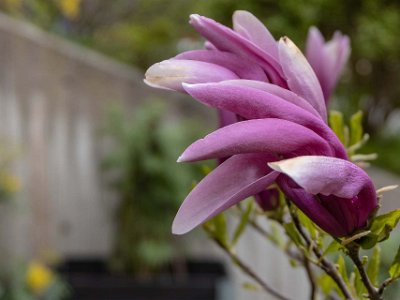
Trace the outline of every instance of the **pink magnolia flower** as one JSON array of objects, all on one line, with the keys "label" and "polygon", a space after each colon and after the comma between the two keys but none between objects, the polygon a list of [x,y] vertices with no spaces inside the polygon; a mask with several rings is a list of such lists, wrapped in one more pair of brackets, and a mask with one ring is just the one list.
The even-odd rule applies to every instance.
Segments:
[{"label": "pink magnolia flower", "polygon": [[306,46],[306,56],[313,69],[317,76],[322,88],[326,102],[328,102],[330,96],[337,82],[338,78],[342,72],[346,63],[347,63],[350,53],[350,43],[349,38],[338,31],[334,33],[333,38],[326,43],[324,38],[318,29],[312,26],[309,31]]},{"label": "pink magnolia flower", "polygon": [[349,161],[344,147],[326,123],[326,111],[325,100],[320,83],[311,66],[298,48],[287,37],[276,42],[265,27],[251,13],[239,11],[234,14],[234,31],[207,18],[196,15],[191,16],[191,23],[208,41],[206,50],[190,51],[150,67],[146,74],[146,82],[152,86],[186,92],[201,103],[218,109],[221,113],[221,127],[188,147],[179,158],[179,163],[210,159],[224,160],[215,170],[210,173],[189,193],[179,210],[173,224],[173,233],[183,234],[249,196],[256,195],[260,197],[273,182],[277,183],[288,198],[324,230],[335,236],[345,236],[366,225],[368,219],[377,206],[376,192],[370,179],[364,171]]}]

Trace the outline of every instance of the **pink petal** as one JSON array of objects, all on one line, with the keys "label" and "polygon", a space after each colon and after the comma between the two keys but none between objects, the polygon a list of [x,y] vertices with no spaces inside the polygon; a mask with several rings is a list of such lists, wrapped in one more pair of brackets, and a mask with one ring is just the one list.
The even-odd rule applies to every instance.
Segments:
[{"label": "pink petal", "polygon": [[332,131],[320,118],[313,115],[307,111],[293,104],[298,97],[289,102],[268,92],[243,85],[244,80],[236,80],[234,81],[225,81],[217,83],[197,84],[184,84],[185,90],[196,99],[206,104],[216,108],[232,112],[247,119],[276,118],[293,122],[312,130],[330,143],[335,151],[335,155],[343,158],[347,158],[346,150],[338,138]]},{"label": "pink petal", "polygon": [[259,19],[249,12],[240,10],[234,12],[233,17],[233,27],[235,31],[248,40],[252,42],[267,53],[268,53],[278,61],[279,61],[278,51],[278,47],[277,42],[272,35]]},{"label": "pink petal", "polygon": [[242,200],[261,191],[271,184],[277,178],[278,172],[272,172],[267,166],[267,162],[274,158],[263,154],[246,154],[234,156],[228,159],[209,174],[194,188],[186,198],[180,208],[171,227],[174,234],[184,234],[204,222]]},{"label": "pink petal", "polygon": [[145,78],[145,83],[152,87],[160,88],[179,91],[184,91],[182,87],[182,82],[191,83],[199,83],[225,80],[230,79],[238,79],[237,75],[227,69],[217,65],[209,63],[190,60],[178,60],[170,59],[154,64],[146,71]]},{"label": "pink petal", "polygon": [[320,84],[311,66],[301,52],[289,38],[285,37],[279,41],[279,50],[280,62],[284,73],[287,79],[287,83],[291,91],[292,91],[308,101],[319,113],[324,120],[326,120],[327,115],[324,97]]},{"label": "pink petal", "polygon": [[372,193],[376,194],[371,180],[364,170],[349,161],[333,157],[321,156],[301,156],[268,164],[274,170],[284,173],[295,181],[298,185],[311,194],[333,195],[343,198],[352,198],[358,195],[362,189],[366,189]]},{"label": "pink petal", "polygon": [[218,23],[211,19],[194,14],[190,16],[190,23],[198,32],[218,49],[236,54],[241,57],[244,57],[252,60],[261,66],[266,72],[269,77],[270,81],[276,84],[285,86],[286,84],[283,79],[283,75],[281,67],[277,60],[254,44],[229,28]]},{"label": "pink petal", "polygon": [[221,128],[215,131],[190,145],[179,158],[177,162],[204,160],[208,159],[228,157],[236,154],[245,153],[267,153],[279,155],[286,157],[311,154],[332,155],[332,150],[329,144],[322,138],[313,131],[295,123],[284,120],[276,119],[263,119],[243,121]]},{"label": "pink petal", "polygon": [[285,194],[287,198],[291,201],[302,211],[315,223],[322,229],[327,232],[334,236],[340,237],[348,234],[347,228],[343,225],[343,220],[339,220],[335,218],[327,208],[323,206],[320,202],[315,196],[308,193],[304,190],[291,184],[292,181],[288,177],[284,176],[279,176],[277,181],[280,187]]},{"label": "pink petal", "polygon": [[195,51],[190,51],[179,54],[173,59],[193,60],[205,62],[221,66],[232,71],[234,73],[241,79],[249,79],[263,81],[268,81],[268,78],[262,68],[254,62],[245,58],[240,57],[232,53],[215,50],[212,51],[208,50],[193,50]]}]

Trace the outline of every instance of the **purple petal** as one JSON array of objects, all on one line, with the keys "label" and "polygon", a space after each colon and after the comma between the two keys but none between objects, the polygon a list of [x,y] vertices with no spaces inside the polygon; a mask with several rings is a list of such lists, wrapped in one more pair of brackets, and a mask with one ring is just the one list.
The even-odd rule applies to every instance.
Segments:
[{"label": "purple petal", "polygon": [[289,38],[285,37],[279,41],[279,55],[283,71],[287,79],[287,83],[291,91],[310,102],[310,103],[319,113],[324,120],[326,120],[327,115],[324,97],[320,84],[313,70],[301,52]]},{"label": "purple petal", "polygon": [[261,152],[280,155],[284,157],[290,157],[311,154],[332,155],[332,150],[327,142],[313,131],[295,123],[284,120],[276,119],[269,119],[249,120],[236,123],[219,129],[190,145],[178,159],[178,162],[203,160],[215,158],[229,157],[236,154]]},{"label": "purple petal", "polygon": [[333,195],[344,198],[352,198],[358,194],[362,189],[367,188],[372,191],[376,191],[374,190],[371,180],[364,170],[349,161],[333,157],[319,156],[301,156],[268,164],[273,169],[283,173],[291,178],[301,187],[311,194]]},{"label": "purple petal", "polygon": [[184,91],[182,87],[182,82],[191,83],[200,83],[218,81],[230,79],[238,79],[237,75],[227,69],[217,65],[209,63],[190,60],[180,60],[170,59],[154,64],[146,71],[145,78],[145,83],[152,87],[160,88],[179,91]]},{"label": "purple petal", "polygon": [[218,109],[219,128],[226,127],[224,126],[230,125],[237,122],[238,120],[237,115],[234,113],[222,109]]},{"label": "purple petal", "polygon": [[252,61],[245,58],[239,57],[232,53],[215,50],[214,51],[206,50],[193,50],[195,51],[190,51],[179,54],[174,59],[194,60],[199,61],[215,64],[230,70],[237,75],[240,79],[249,79],[263,81],[268,81],[268,78],[265,73],[263,69],[258,65]]},{"label": "purple petal", "polygon": [[267,92],[295,105],[302,108],[311,113],[319,118],[321,118],[320,114],[316,111],[310,103],[296,94],[291,91],[276,85],[265,82],[258,81],[252,80],[245,80],[242,79],[238,80],[227,80],[224,82],[244,86],[251,87],[257,89]]},{"label": "purple petal", "polygon": [[240,79],[235,81],[225,81],[217,83],[199,84],[190,85],[184,84],[185,90],[196,99],[210,106],[235,113],[247,119],[276,118],[293,122],[312,130],[330,143],[335,151],[335,156],[347,158],[346,150],[337,137],[332,131],[320,118],[313,115],[307,111],[270,93],[251,87],[244,86]]},{"label": "purple petal", "polygon": [[342,225],[344,225],[342,221],[337,219],[331,214],[329,210],[321,204],[315,196],[308,193],[294,184],[290,178],[283,176],[279,176],[277,181],[280,187],[287,197],[291,201],[302,211],[315,223],[322,229],[327,232],[334,236],[340,237],[348,234],[347,227]]},{"label": "purple petal", "polygon": [[321,85],[326,102],[327,102],[335,86],[339,76],[342,72],[350,54],[350,45],[349,38],[343,35],[339,32],[335,32],[334,37],[329,42],[325,42],[324,38],[318,29],[314,27],[311,27],[308,35],[306,47],[306,54],[307,58],[315,72]]},{"label": "purple petal", "polygon": [[259,19],[249,12],[240,10],[234,12],[233,17],[233,27],[235,31],[248,40],[252,42],[267,53],[268,53],[279,62],[278,47],[277,42],[272,35]]},{"label": "purple petal", "polygon": [[218,23],[211,19],[194,14],[190,16],[190,23],[198,32],[218,49],[236,54],[241,57],[244,57],[252,60],[261,66],[266,72],[271,82],[283,86],[287,86],[283,79],[283,75],[281,67],[277,60],[273,58],[270,54],[262,50],[257,46],[229,28]]},{"label": "purple petal", "polygon": [[[333,235],[342,236],[350,234],[355,230],[365,226],[368,219],[378,206],[377,197],[373,184],[371,180],[364,170],[349,161],[331,157],[317,156],[302,156],[277,162],[269,163],[270,167],[275,170],[284,173],[303,189],[302,193],[295,195],[290,195],[296,187],[289,187],[283,185],[283,190],[304,212],[322,228],[328,232],[333,233],[333,228],[326,228],[327,224],[321,224],[321,222],[318,210],[324,211],[320,206],[324,207],[329,214],[341,224],[341,233],[337,232]],[[313,206],[315,211],[307,211],[306,202]],[[311,201],[312,195],[317,195],[319,199],[314,199],[314,202]],[[333,221],[329,219],[328,224],[334,225]],[[324,218],[327,218],[327,214],[323,213]],[[279,184],[283,183],[279,180]]]},{"label": "purple petal", "polygon": [[231,157],[204,178],[190,193],[186,198],[180,208],[171,227],[174,234],[183,234],[191,230],[202,223],[242,200],[261,191],[271,184],[277,177],[278,172],[272,172],[267,166],[267,162],[274,158],[263,154],[245,154]]},{"label": "purple petal", "polygon": [[279,195],[279,191],[275,188],[270,188],[262,191],[255,195],[255,199],[257,203],[263,211],[270,211],[274,210],[279,207],[279,200],[280,202]]}]

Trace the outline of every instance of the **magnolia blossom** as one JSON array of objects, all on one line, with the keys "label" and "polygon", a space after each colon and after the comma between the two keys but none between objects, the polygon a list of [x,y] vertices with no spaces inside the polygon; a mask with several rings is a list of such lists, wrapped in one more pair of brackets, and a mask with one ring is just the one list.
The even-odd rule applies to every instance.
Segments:
[{"label": "magnolia blossom", "polygon": [[309,31],[306,46],[306,56],[310,64],[314,70],[322,87],[326,103],[327,102],[345,65],[348,60],[350,53],[350,43],[349,38],[338,31],[334,33],[333,37],[330,41],[326,42],[319,30],[315,27],[311,27]]},{"label": "magnolia blossom", "polygon": [[181,205],[173,224],[173,233],[183,234],[249,196],[256,195],[257,199],[266,195],[266,188],[275,182],[290,200],[324,230],[335,236],[345,236],[366,225],[369,217],[377,207],[376,192],[370,179],[366,173],[348,160],[345,148],[326,123],[326,107],[324,93],[318,77],[300,50],[286,36],[277,42],[259,20],[248,12],[238,11],[233,16],[234,30],[202,16],[192,15],[190,22],[207,41],[206,49],[186,52],[166,61],[151,66],[147,72],[145,82],[153,87],[164,88],[188,93],[199,102],[219,110],[221,118],[220,128],[189,146],[179,158],[178,162],[186,162],[218,158],[221,163],[194,188]]}]

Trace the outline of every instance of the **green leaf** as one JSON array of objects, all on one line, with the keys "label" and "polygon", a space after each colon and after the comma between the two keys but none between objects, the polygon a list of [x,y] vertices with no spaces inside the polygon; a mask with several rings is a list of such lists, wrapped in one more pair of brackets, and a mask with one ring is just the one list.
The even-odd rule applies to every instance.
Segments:
[{"label": "green leaf", "polygon": [[228,245],[228,237],[227,230],[226,221],[224,213],[220,213],[212,219],[214,223],[214,237],[223,244],[226,245]]},{"label": "green leaf", "polygon": [[342,113],[338,111],[332,110],[329,114],[329,122],[330,126],[339,139],[342,143],[345,143],[344,124],[343,118],[343,114]]},{"label": "green leaf", "polygon": [[304,213],[299,210],[297,211],[300,222],[307,230],[310,234],[310,236],[314,241],[317,237],[318,235],[318,232],[314,224]]},{"label": "green leaf", "polygon": [[356,292],[359,298],[361,299],[363,298],[362,295],[366,293],[366,289],[361,279],[361,276],[357,268],[355,268],[354,273],[355,274],[354,285]]},{"label": "green leaf", "polygon": [[248,202],[246,209],[244,213],[242,213],[241,219],[235,230],[232,241],[232,246],[236,245],[236,244],[238,241],[244,230],[245,229],[254,206],[254,200],[253,202],[252,200]]},{"label": "green leaf", "polygon": [[303,246],[303,243],[301,238],[293,222],[289,222],[291,223],[285,223],[283,226],[287,234],[290,238],[292,242],[294,242],[296,246],[301,247]]},{"label": "green leaf", "polygon": [[341,275],[341,276],[345,282],[345,283],[349,284],[349,280],[346,268],[345,261],[342,255],[339,255],[337,262],[338,270]]},{"label": "green leaf", "polygon": [[398,279],[400,276],[400,247],[399,247],[396,255],[393,262],[392,263],[389,269],[389,273],[392,279]]},{"label": "green leaf", "polygon": [[357,113],[353,114],[350,120],[350,145],[353,145],[357,143],[362,139],[363,133],[363,128],[362,123],[363,115],[362,111],[358,111]]},{"label": "green leaf", "polygon": [[329,275],[325,274],[323,274],[318,280],[318,285],[324,295],[328,296],[331,292],[332,290],[336,289],[336,284]]},{"label": "green leaf", "polygon": [[380,253],[381,253],[379,245],[374,248],[374,250],[371,257],[366,271],[367,271],[368,276],[370,279],[372,283],[372,284],[376,286],[378,283],[378,278],[380,263]]},{"label": "green leaf", "polygon": [[332,242],[331,242],[323,253],[321,258],[322,258],[329,254],[337,251],[344,247],[343,246],[335,240],[333,238]]},{"label": "green leaf", "polygon": [[389,238],[391,232],[396,226],[400,219],[400,208],[391,212],[379,216],[374,218],[371,225],[369,229],[371,232],[366,236],[360,239],[361,246],[365,249],[369,249],[376,245],[379,242],[381,242]]},{"label": "green leaf", "polygon": [[256,284],[248,282],[244,282],[242,285],[243,288],[247,290],[254,291],[259,291],[260,289],[260,287]]}]

